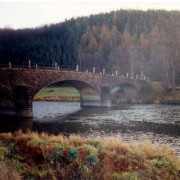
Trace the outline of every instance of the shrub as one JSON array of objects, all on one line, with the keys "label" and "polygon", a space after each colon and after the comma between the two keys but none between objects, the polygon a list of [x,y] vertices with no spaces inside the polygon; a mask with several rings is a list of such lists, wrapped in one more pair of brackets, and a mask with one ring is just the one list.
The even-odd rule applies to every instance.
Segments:
[{"label": "shrub", "polygon": [[93,165],[97,163],[98,162],[98,158],[96,154],[91,154],[87,156],[86,159],[86,163],[89,165]]},{"label": "shrub", "polygon": [[68,156],[66,157],[70,160],[77,159],[79,156],[79,154],[77,150],[72,150],[74,149],[68,151]]},{"label": "shrub", "polygon": [[180,179],[180,160],[173,150],[172,150],[167,146],[154,147],[150,142],[133,143],[135,142],[127,143],[123,142],[121,139],[112,137],[99,139],[93,138],[90,139],[74,135],[67,137],[61,135],[57,136],[48,135],[44,133],[40,134],[32,132],[22,133],[23,132],[18,132],[13,135],[11,134],[0,134],[0,179],[5,180],[11,176],[15,179],[20,179],[20,174],[23,179],[67,179],[67,177],[70,179],[130,179],[128,180],[135,179]]}]

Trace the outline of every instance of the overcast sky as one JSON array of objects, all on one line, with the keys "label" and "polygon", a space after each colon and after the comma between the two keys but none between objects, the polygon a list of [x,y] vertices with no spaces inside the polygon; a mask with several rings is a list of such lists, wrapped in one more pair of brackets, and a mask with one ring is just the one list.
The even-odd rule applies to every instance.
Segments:
[{"label": "overcast sky", "polygon": [[0,0],[0,28],[9,27],[16,29],[19,28],[38,27],[47,24],[57,23],[73,17],[87,16],[93,14],[97,14],[103,12],[109,12],[113,10],[124,9],[139,9],[143,10],[152,9],[180,10],[180,0]]}]

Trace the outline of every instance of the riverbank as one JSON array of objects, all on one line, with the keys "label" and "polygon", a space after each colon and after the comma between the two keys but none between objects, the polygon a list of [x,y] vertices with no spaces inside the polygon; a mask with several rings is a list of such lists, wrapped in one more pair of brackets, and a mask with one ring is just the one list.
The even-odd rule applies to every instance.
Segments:
[{"label": "riverbank", "polygon": [[149,82],[148,88],[150,92],[149,95],[145,93],[145,94],[142,100],[143,101],[146,103],[151,104],[163,104],[176,105],[180,105],[180,88],[178,85],[176,88],[176,92],[174,93],[172,93],[172,89],[165,90],[162,84],[161,84],[157,82],[151,82],[150,84]]},{"label": "riverbank", "polygon": [[137,142],[125,143],[120,139],[111,137],[102,139],[81,137],[78,135],[71,135],[67,137],[60,135],[58,136],[48,135],[44,133],[40,134],[32,132],[23,133],[21,132],[16,132],[15,134],[7,133],[0,134],[0,179],[7,179],[7,177],[15,180],[24,179],[101,179],[165,179],[180,179],[180,159],[177,157],[175,152],[166,145],[157,147],[153,146],[150,142]]},{"label": "riverbank", "polygon": [[150,104],[163,104],[176,105],[180,105],[180,92],[176,92],[175,94],[170,93],[154,94],[151,95],[144,98],[144,102]]},{"label": "riverbank", "polygon": [[180,105],[180,87],[176,87],[176,92],[174,93],[173,94],[171,89],[167,90],[167,89],[165,90],[162,84],[157,82],[150,82],[147,87],[142,90],[139,96],[138,95],[134,97],[127,97],[122,93],[117,93],[112,96],[112,101],[115,102],[113,103],[118,105],[123,104],[159,104],[176,105]]},{"label": "riverbank", "polygon": [[47,87],[45,88],[44,88],[38,92],[34,98],[34,101],[52,101],[69,102],[76,102],[80,101],[80,95],[78,91],[74,88],[70,87]]}]

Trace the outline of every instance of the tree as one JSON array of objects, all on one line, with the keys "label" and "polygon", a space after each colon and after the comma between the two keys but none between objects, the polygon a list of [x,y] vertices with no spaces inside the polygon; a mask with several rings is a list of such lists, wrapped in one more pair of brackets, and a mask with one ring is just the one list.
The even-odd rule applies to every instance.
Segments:
[{"label": "tree", "polygon": [[179,51],[180,47],[180,21],[176,16],[175,19],[170,19],[169,21],[168,28],[169,26],[167,33],[168,43],[169,53],[171,64],[170,62],[171,70],[171,78],[172,92],[175,93],[176,89],[176,78],[178,78],[180,74],[179,68],[177,67],[180,67],[180,55]]}]

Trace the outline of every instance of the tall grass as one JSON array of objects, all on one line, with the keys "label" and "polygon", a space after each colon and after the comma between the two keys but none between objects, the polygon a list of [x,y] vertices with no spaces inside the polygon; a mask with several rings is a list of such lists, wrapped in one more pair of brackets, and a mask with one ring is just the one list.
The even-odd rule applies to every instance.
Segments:
[{"label": "tall grass", "polygon": [[19,174],[14,170],[8,168],[5,164],[6,163],[0,162],[0,180],[20,180],[21,178]]},{"label": "tall grass", "polygon": [[70,87],[48,87],[41,89],[36,95],[33,100],[40,101],[79,101],[80,97],[80,95],[78,91],[74,88]]},{"label": "tall grass", "polygon": [[67,137],[60,135],[56,136],[43,133],[39,134],[34,132],[23,133],[20,131],[14,134],[8,133],[0,134],[0,179],[7,179],[11,176],[15,179],[80,179],[103,179],[107,180],[112,179],[165,179],[180,179],[180,159],[172,149],[166,145],[156,147],[147,141],[126,143],[121,139],[112,137],[104,138],[87,138],[76,135],[71,135]]}]

